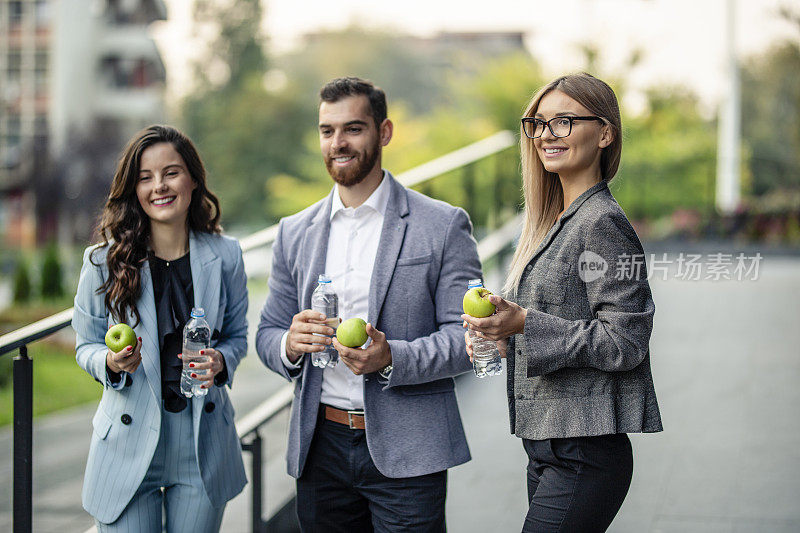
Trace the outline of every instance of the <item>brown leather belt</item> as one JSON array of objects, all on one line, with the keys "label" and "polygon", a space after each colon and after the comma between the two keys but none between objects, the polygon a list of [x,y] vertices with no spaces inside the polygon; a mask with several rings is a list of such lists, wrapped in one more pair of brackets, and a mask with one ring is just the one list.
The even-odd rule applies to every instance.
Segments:
[{"label": "brown leather belt", "polygon": [[325,419],[345,425],[352,429],[365,429],[365,419],[363,411],[348,411],[325,405]]}]

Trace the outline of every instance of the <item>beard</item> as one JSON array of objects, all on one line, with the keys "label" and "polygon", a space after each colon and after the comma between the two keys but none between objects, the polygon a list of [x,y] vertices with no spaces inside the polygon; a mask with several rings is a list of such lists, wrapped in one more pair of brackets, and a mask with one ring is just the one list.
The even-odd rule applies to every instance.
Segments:
[{"label": "beard", "polygon": [[[357,185],[363,181],[374,167],[377,161],[379,153],[379,142],[376,141],[375,145],[362,152],[343,152],[325,156],[324,161],[329,174],[337,184],[346,187]],[[356,165],[346,168],[337,168],[334,163],[333,159],[337,157],[350,156],[355,156]]]}]

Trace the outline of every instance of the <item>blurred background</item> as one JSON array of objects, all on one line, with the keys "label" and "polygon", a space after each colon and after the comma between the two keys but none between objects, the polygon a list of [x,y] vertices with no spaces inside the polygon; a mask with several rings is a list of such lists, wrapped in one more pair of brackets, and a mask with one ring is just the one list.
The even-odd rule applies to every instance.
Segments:
[{"label": "blurred background", "polygon": [[[184,130],[195,141],[208,170],[210,187],[221,199],[223,227],[239,238],[269,226],[323,197],[332,187],[319,153],[316,123],[319,87],[334,76],[353,75],[369,78],[386,91],[396,135],[384,152],[384,167],[397,174],[505,129],[519,137],[519,117],[536,89],[562,73],[584,70],[611,83],[622,105],[624,143],[621,168],[610,188],[632,221],[648,252],[728,251],[779,257],[775,293],[789,298],[798,285],[800,245],[800,0],[563,0],[546,3],[508,0],[371,2],[355,0],[0,0],[0,335],[71,306],[83,248],[90,243],[123,145],[136,131],[152,123],[170,123]],[[422,192],[468,209],[479,238],[506,222],[522,206],[518,152],[513,146],[498,156],[417,186]],[[37,416],[96,401],[101,391],[75,364],[70,329],[30,348],[37,359],[34,410]],[[0,358],[0,426],[11,423],[10,357]],[[793,296],[782,304],[780,317],[794,330],[800,310]],[[251,290],[251,310],[264,302],[266,266]],[[781,336],[772,338],[796,362],[797,343]],[[747,308],[752,296],[732,296],[726,309]],[[696,324],[696,335],[724,335],[721,328]],[[654,369],[659,396],[679,382],[661,381]],[[703,292],[683,284],[690,298]],[[800,498],[800,484],[787,492]],[[675,336],[686,334],[676,323]]]}]

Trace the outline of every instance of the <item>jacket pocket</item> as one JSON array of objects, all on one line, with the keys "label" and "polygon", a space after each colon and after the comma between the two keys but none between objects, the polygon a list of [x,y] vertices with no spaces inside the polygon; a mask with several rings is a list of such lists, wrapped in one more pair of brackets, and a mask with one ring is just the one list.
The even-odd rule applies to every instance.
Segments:
[{"label": "jacket pocket", "polygon": [[434,394],[450,392],[454,390],[454,382],[452,378],[447,378],[431,382],[414,385],[406,385],[398,387],[399,391],[403,394],[408,395],[417,395]]},{"label": "jacket pocket", "polygon": [[402,258],[397,259],[396,266],[407,266],[421,264],[430,263],[434,256],[430,253],[425,255],[421,256]]},{"label": "jacket pocket", "polygon": [[554,304],[561,304],[564,302],[570,273],[570,265],[562,261],[553,259],[541,258],[537,262],[537,270],[538,278],[534,285],[534,298],[538,301]]},{"label": "jacket pocket", "polygon": [[92,420],[93,430],[96,437],[101,440],[105,440],[113,424],[112,420],[105,414],[102,408],[98,408],[95,415]]}]

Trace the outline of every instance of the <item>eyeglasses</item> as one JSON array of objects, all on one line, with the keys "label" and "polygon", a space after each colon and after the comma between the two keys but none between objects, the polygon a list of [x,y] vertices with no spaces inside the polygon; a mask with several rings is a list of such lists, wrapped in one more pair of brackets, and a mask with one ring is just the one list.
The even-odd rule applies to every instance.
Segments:
[{"label": "eyeglasses", "polygon": [[570,135],[574,121],[579,120],[590,120],[604,122],[602,118],[595,116],[559,116],[546,121],[537,118],[527,117],[522,118],[521,121],[524,133],[528,138],[535,139],[541,137],[544,132],[545,125],[548,127],[552,135],[557,138],[562,138]]}]

